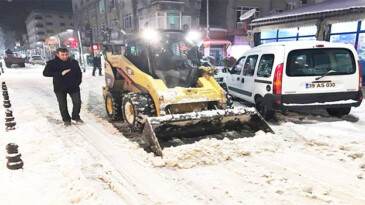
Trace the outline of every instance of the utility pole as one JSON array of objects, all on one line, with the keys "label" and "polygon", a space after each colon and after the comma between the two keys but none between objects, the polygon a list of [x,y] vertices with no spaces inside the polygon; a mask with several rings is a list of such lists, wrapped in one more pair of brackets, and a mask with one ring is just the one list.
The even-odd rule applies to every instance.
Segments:
[{"label": "utility pole", "polygon": [[209,37],[209,0],[207,0],[207,37]]}]

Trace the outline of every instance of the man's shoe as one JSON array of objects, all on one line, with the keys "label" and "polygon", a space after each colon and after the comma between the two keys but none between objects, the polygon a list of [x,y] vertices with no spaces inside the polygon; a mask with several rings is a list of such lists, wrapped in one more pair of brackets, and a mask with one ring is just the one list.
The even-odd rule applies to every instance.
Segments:
[{"label": "man's shoe", "polygon": [[74,122],[75,120],[77,124],[83,124],[85,122],[81,119],[75,119]]},{"label": "man's shoe", "polygon": [[71,126],[71,121],[64,121],[64,124],[66,127]]}]

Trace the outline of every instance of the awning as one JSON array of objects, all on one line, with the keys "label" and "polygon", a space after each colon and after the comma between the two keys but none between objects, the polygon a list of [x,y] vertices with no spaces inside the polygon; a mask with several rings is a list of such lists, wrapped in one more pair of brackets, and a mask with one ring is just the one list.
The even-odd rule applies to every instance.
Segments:
[{"label": "awning", "polygon": [[232,43],[231,41],[222,39],[211,39],[210,42],[211,45],[231,45]]},{"label": "awning", "polygon": [[[360,20],[365,17],[365,0],[352,0],[348,1],[344,0],[332,0],[330,1],[325,1],[322,3],[306,6],[296,9],[284,12],[261,18],[253,20],[251,24],[254,27],[288,23],[301,21],[305,21],[317,19],[330,18],[343,18],[343,21],[355,20]],[[356,16],[356,19],[355,18],[350,16]]]}]

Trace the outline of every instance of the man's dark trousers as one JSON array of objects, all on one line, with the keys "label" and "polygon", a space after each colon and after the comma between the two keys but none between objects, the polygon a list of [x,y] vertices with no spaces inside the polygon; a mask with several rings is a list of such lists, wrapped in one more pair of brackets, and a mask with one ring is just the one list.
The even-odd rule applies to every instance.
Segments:
[{"label": "man's dark trousers", "polygon": [[102,75],[101,70],[101,66],[100,65],[98,66],[94,66],[92,75],[95,76],[95,72],[97,68],[99,71],[99,75],[101,76]]},{"label": "man's dark trousers", "polygon": [[71,121],[71,118],[68,111],[67,102],[67,94],[69,94],[72,100],[73,105],[72,114],[72,118],[73,120],[77,120],[80,119],[80,115],[81,103],[80,91],[76,91],[76,92],[69,93],[65,92],[55,92],[59,105],[60,113],[61,111],[62,118],[64,122],[69,121]]}]

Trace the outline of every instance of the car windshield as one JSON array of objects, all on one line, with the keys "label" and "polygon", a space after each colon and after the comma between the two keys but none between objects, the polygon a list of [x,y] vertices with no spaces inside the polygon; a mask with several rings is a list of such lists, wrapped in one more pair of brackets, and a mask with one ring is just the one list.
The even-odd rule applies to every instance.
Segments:
[{"label": "car windshield", "polygon": [[32,59],[35,60],[41,60],[43,59],[39,56],[33,56]]},{"label": "car windshield", "polygon": [[163,33],[160,41],[151,44],[152,59],[154,59],[154,63],[155,73],[158,78],[162,79],[169,88],[179,86],[183,87],[188,86],[189,82],[187,81],[191,81],[191,77],[196,73],[200,62],[197,47],[191,44],[185,40],[183,33]]},{"label": "car windshield", "polygon": [[289,76],[321,76],[326,74],[331,75],[338,75],[351,74],[355,73],[356,69],[356,64],[353,55],[351,51],[347,49],[332,48],[326,49],[315,49],[295,50],[290,52],[288,57],[287,64],[286,74]]}]

